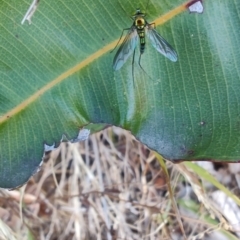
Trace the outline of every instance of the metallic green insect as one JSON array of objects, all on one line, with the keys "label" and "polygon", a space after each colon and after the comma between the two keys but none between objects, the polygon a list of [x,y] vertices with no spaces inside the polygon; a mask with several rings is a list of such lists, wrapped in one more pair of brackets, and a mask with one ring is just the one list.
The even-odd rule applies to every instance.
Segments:
[{"label": "metallic green insect", "polygon": [[148,23],[145,18],[146,14],[145,14],[139,9],[137,9],[135,14],[132,17],[133,23],[131,27],[127,29],[124,29],[120,38],[121,39],[124,31],[127,30],[128,32],[123,42],[119,48],[114,58],[113,63],[113,70],[119,70],[133,52],[133,61],[134,63],[135,50],[139,39],[140,41],[140,51],[139,64],[142,69],[140,62],[141,60],[141,55],[144,53],[146,40],[145,37],[147,35],[151,42],[153,46],[158,52],[162,54],[170,60],[176,63],[177,59],[177,53],[163,37],[156,31],[154,27],[154,23]]}]

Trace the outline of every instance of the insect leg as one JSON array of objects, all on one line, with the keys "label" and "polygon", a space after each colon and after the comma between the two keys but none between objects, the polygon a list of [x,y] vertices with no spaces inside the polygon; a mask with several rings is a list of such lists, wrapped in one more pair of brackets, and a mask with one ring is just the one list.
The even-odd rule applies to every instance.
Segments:
[{"label": "insect leg", "polygon": [[[155,23],[155,22],[147,24],[151,26],[151,27],[155,29],[156,28]],[[153,24],[153,27],[152,26]]]},{"label": "insect leg", "polygon": [[110,51],[111,54],[115,49],[116,49],[120,42],[123,36],[124,31],[128,31],[131,29],[129,28],[125,28],[127,29],[123,29],[120,37],[116,45],[113,50]]},{"label": "insect leg", "polygon": [[141,69],[146,73],[144,69],[142,68],[141,63],[141,58],[142,54],[140,53],[139,59],[138,63]]},{"label": "insect leg", "polygon": [[135,52],[135,48],[133,52],[132,66],[132,72],[133,84],[135,88],[134,74],[134,66]]},{"label": "insect leg", "polygon": [[141,58],[142,54],[140,53],[139,59],[138,63],[143,72],[151,79],[152,79],[149,75],[148,73],[147,75],[147,73],[143,68],[141,65]]}]

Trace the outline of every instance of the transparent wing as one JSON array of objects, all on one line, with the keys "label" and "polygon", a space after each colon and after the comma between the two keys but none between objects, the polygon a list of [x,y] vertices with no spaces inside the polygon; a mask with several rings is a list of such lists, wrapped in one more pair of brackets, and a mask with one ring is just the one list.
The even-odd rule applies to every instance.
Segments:
[{"label": "transparent wing", "polygon": [[149,38],[152,44],[155,49],[166,57],[170,60],[174,62],[178,61],[177,60],[177,54],[176,52],[164,38],[160,36],[160,34],[149,24],[146,28],[147,35]]},{"label": "transparent wing", "polygon": [[133,52],[136,47],[138,41],[138,37],[137,30],[133,27],[131,28],[130,28],[123,42],[119,48],[114,58],[113,63],[113,69],[115,70],[119,70],[123,65],[129,57]]}]

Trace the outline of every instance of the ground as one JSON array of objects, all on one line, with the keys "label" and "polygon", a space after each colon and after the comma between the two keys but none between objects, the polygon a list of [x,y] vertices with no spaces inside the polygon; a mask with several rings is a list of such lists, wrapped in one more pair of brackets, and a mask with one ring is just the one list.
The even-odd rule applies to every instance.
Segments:
[{"label": "ground", "polygon": [[[113,127],[92,135],[86,141],[73,144],[65,143],[59,148],[47,156],[40,172],[31,178],[28,183],[19,189],[11,191],[0,189],[0,239],[47,239],[51,240],[80,239],[150,239],[177,239],[216,239],[220,240],[240,238],[240,212],[237,204],[239,195],[240,173],[239,164],[214,164],[210,162],[201,162],[190,165],[184,163],[174,164],[162,158],[137,141],[129,132]],[[221,187],[214,186],[213,182],[204,180],[203,175],[197,175],[189,166],[200,166],[216,178]],[[229,197],[222,189],[223,184],[234,195]]]}]

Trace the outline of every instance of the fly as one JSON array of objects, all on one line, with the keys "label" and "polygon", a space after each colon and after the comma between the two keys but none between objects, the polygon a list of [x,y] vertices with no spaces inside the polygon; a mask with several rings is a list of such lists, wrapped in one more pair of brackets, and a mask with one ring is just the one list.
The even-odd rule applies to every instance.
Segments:
[{"label": "fly", "polygon": [[124,31],[127,30],[127,34],[123,42],[119,48],[114,58],[113,63],[113,70],[119,70],[123,65],[132,53],[133,53],[132,67],[134,63],[135,51],[138,41],[140,42],[140,51],[139,62],[138,60],[139,66],[143,69],[140,64],[141,56],[144,52],[145,48],[146,38],[145,36],[147,35],[151,43],[156,50],[163,55],[173,62],[177,62],[177,53],[165,39],[156,31],[154,27],[154,23],[148,23],[145,18],[146,14],[145,14],[139,9],[137,9],[135,14],[132,17],[133,23],[130,28],[124,29],[119,40],[120,41],[122,37]]}]

